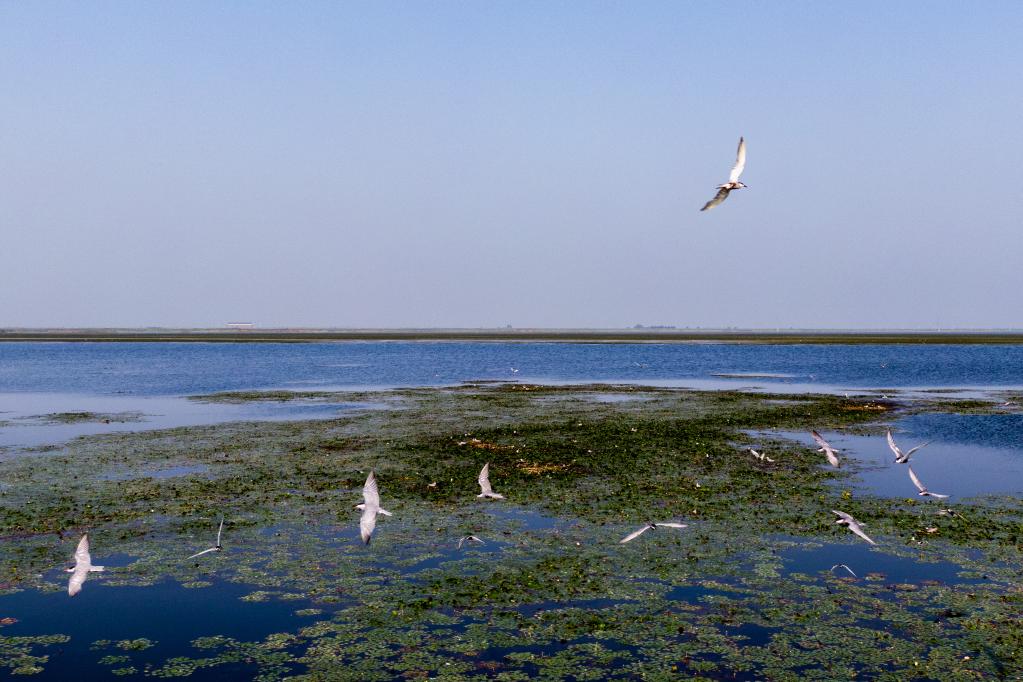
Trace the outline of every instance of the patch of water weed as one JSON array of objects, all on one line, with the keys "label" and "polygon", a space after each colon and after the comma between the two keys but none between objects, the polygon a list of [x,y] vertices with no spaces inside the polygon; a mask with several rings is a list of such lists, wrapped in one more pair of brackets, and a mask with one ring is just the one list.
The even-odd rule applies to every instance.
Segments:
[{"label": "patch of water weed", "polygon": [[26,675],[41,673],[44,669],[44,665],[49,659],[49,655],[39,655],[32,653],[39,648],[63,644],[69,641],[70,637],[63,635],[19,636],[10,637],[0,635],[0,666],[8,668],[11,674]]},{"label": "patch of water weed", "polygon": [[17,418],[20,420],[37,422],[47,424],[109,423],[135,423],[144,421],[145,415],[140,412],[100,413],[85,411],[79,412],[62,412],[28,416]]}]

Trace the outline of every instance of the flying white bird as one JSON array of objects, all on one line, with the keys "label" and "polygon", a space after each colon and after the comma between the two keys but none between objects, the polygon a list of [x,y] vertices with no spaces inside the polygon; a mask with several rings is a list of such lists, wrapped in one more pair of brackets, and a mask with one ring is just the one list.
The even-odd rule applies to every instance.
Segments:
[{"label": "flying white bird", "polygon": [[910,478],[915,486],[919,490],[918,495],[921,496],[928,496],[940,499],[950,497],[948,495],[933,493],[927,490],[920,480],[915,474],[911,466],[908,466],[908,470]]},{"label": "flying white bird", "polygon": [[896,456],[895,463],[908,463],[912,454],[927,445],[929,441],[915,447],[904,453],[897,445],[895,442],[890,429],[887,429],[887,441],[890,448]]},{"label": "flying white bird", "polygon": [[770,463],[774,463],[776,461],[765,454],[759,452],[751,448],[750,447],[749,451],[753,456],[757,458],[761,461],[765,461]]},{"label": "flying white bird", "polygon": [[482,492],[477,496],[478,498],[485,497],[496,499],[504,499],[504,496],[493,491],[489,479],[489,463],[486,463],[479,474],[478,481]]},{"label": "flying white bird", "polygon": [[813,438],[820,447],[818,451],[825,453],[828,461],[831,465],[837,468],[841,466],[835,450],[815,429],[811,433]]},{"label": "flying white bird", "polygon": [[469,535],[461,538],[459,540],[457,548],[460,550],[465,542],[476,542],[480,544],[485,544],[485,542],[480,538],[474,535]]},{"label": "flying white bird", "polygon": [[679,529],[686,528],[687,524],[676,523],[672,522],[658,523],[648,522],[644,526],[628,535],[620,541],[620,545],[626,543],[638,537],[648,530],[664,527],[676,528]]},{"label": "flying white bird", "polygon": [[68,590],[69,596],[73,597],[79,593],[89,573],[96,571],[104,571],[104,566],[92,566],[89,548],[88,534],[84,534],[80,540],[74,555],[75,566],[66,570],[72,574],[69,581]]},{"label": "flying white bird", "polygon": [[871,538],[866,535],[861,526],[852,516],[844,512],[836,510],[832,512],[839,517],[834,523],[845,526],[855,534],[862,538],[873,545],[877,544]]},{"label": "flying white bird", "polygon": [[360,530],[362,541],[368,545],[376,524],[376,518],[379,513],[390,517],[392,513],[380,507],[380,498],[374,472],[370,471],[363,489],[364,503],[355,506],[362,511],[360,522]]},{"label": "flying white bird", "polygon": [[858,578],[851,568],[844,564],[837,564],[831,567],[830,571],[833,572],[838,568],[843,568],[849,572],[854,578]]},{"label": "flying white bird", "polygon": [[222,551],[221,538],[224,521],[224,517],[222,516],[218,530],[216,543],[214,547],[201,551],[188,557],[190,559],[197,557],[210,552]]},{"label": "flying white bird", "polygon": [[704,206],[700,211],[706,211],[715,207],[722,203],[728,196],[731,190],[748,187],[738,180],[744,169],[746,161],[746,146],[744,138],[740,137],[737,153],[736,161],[730,173],[728,182],[718,186],[718,193],[709,201]]}]

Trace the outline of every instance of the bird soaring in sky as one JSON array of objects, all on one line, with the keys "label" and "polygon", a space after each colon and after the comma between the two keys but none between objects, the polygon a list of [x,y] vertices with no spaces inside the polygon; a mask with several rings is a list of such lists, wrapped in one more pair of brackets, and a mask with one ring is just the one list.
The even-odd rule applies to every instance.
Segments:
[{"label": "bird soaring in sky", "polygon": [[728,182],[718,186],[718,191],[714,198],[707,202],[700,211],[706,211],[712,209],[726,200],[731,190],[748,187],[738,180],[744,169],[746,161],[746,145],[743,137],[740,137],[737,153],[736,161],[730,173]]},{"label": "bird soaring in sky", "polygon": [[69,596],[73,597],[80,592],[85,581],[90,572],[105,570],[103,566],[92,566],[91,559],[88,535],[86,534],[81,538],[74,555],[75,567],[66,570],[72,574],[69,581],[68,590]]},{"label": "bird soaring in sky", "polygon": [[362,541],[368,545],[376,524],[376,518],[379,513],[390,517],[392,513],[380,507],[380,498],[374,472],[370,471],[363,489],[364,502],[355,506],[357,509],[361,509],[360,530]]}]

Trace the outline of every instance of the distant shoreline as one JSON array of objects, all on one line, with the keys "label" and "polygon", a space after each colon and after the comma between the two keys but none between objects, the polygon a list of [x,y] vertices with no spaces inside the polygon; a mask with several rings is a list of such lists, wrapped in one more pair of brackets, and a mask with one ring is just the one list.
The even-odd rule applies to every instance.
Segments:
[{"label": "distant shoreline", "polygon": [[795,330],[791,331],[640,329],[605,330],[537,329],[378,329],[321,330],[263,329],[239,330],[111,329],[0,329],[0,342],[196,342],[219,343],[301,343],[363,341],[422,341],[592,343],[702,343],[783,344],[1023,344],[1023,331],[855,331]]}]

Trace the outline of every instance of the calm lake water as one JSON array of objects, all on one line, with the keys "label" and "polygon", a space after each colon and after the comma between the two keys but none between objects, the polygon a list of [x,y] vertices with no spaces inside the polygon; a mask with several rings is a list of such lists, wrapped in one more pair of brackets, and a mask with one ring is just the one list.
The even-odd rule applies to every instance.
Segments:
[{"label": "calm lake water", "polygon": [[[250,389],[368,389],[394,387],[450,385],[472,380],[509,380],[545,383],[608,382],[714,389],[746,389],[789,393],[886,391],[959,390],[964,397],[993,389],[1023,388],[1023,345],[810,345],[503,343],[420,342],[260,343],[0,343],[0,447],[30,447],[65,441],[81,435],[248,420],[326,418],[361,405],[346,403],[287,403],[205,404],[181,399],[185,396]],[[133,415],[130,421],[51,423],[38,417],[58,412],[86,412]]]},{"label": "calm lake water", "polygon": [[739,387],[751,384],[782,387],[788,384],[872,389],[926,387],[1023,387],[1023,345],[810,345],[494,343],[428,342],[253,343],[0,343],[0,392],[53,392],[102,395],[172,396],[247,389],[447,385],[477,379],[516,379],[524,381],[679,382],[704,381]]}]

